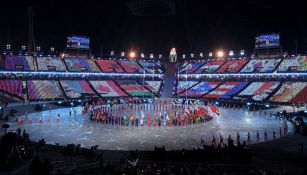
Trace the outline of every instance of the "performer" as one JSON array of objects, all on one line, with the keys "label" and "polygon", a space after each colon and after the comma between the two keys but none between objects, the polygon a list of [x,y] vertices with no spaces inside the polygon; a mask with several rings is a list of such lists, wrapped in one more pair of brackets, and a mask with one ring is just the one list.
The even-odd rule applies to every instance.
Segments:
[{"label": "performer", "polygon": [[277,138],[276,137],[276,133],[274,127],[273,129],[273,139]]},{"label": "performer", "polygon": [[247,140],[247,144],[251,144],[251,140],[250,133],[248,131]]},{"label": "performer", "polygon": [[144,126],[144,113],[141,109],[141,114],[140,125],[143,126]]},{"label": "performer", "polygon": [[150,114],[148,112],[147,119],[147,124],[149,128],[151,124]]},{"label": "performer", "polygon": [[166,123],[168,119],[167,113],[165,112],[164,111],[163,124],[164,128],[166,125]]},{"label": "performer", "polygon": [[32,118],[30,116],[29,120],[29,124],[32,124]]},{"label": "performer", "polygon": [[257,143],[258,142],[260,141],[260,135],[257,129],[257,137],[256,135],[257,139]]},{"label": "performer", "polygon": [[237,145],[240,145],[240,135],[238,131],[237,134]]},{"label": "performer", "polygon": [[267,141],[268,141],[268,137],[267,132],[265,129],[264,136],[264,140]]},{"label": "performer", "polygon": [[216,139],[214,135],[212,137],[212,146],[215,147],[216,147]]},{"label": "performer", "polygon": [[43,121],[42,120],[42,116],[40,116],[39,121],[39,122],[41,125]]},{"label": "performer", "polygon": [[47,121],[47,123],[50,123],[50,116],[48,116]]},{"label": "performer", "polygon": [[221,146],[224,145],[223,138],[221,134],[220,135],[220,144]]}]

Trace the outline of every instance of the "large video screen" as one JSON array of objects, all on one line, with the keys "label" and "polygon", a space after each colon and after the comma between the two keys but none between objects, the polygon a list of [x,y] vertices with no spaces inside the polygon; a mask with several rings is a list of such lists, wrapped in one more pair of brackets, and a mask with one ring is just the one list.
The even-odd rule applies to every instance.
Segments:
[{"label": "large video screen", "polygon": [[280,38],[279,34],[268,34],[266,35],[261,35],[256,37],[255,46],[257,48],[262,48],[275,47],[279,47],[280,43]]},{"label": "large video screen", "polygon": [[70,48],[76,48],[85,49],[89,49],[89,43],[90,41],[88,37],[78,36],[70,36],[68,37],[67,38],[67,47]]}]

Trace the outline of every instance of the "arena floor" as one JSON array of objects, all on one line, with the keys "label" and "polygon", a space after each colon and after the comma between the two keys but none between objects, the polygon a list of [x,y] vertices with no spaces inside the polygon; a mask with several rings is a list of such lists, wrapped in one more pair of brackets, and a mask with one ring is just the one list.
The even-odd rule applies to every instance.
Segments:
[{"label": "arena floor", "polygon": [[[207,144],[211,144],[213,134],[218,140],[221,133],[225,142],[230,134],[235,140],[237,131],[241,134],[241,142],[247,139],[247,133],[250,131],[252,143],[256,143],[256,133],[259,129],[261,140],[263,142],[264,135],[264,131],[267,130],[268,138],[272,140],[272,130],[275,129],[277,137],[279,137],[279,128],[284,126],[282,121],[264,114],[260,115],[259,112],[249,112],[241,109],[219,108],[221,115],[208,122],[191,126],[178,127],[174,126],[170,127],[149,127],[145,126],[141,127],[128,127],[107,125],[91,121],[88,116],[81,116],[82,107],[75,107],[78,116],[69,117],[69,112],[72,108],[64,108],[51,110],[51,122],[47,124],[47,117],[50,112],[46,111],[33,113],[28,115],[28,119],[22,116],[25,120],[24,125],[19,126],[15,119],[10,121],[10,131],[19,127],[26,130],[30,135],[30,140],[37,141],[44,138],[47,143],[63,145],[74,143],[88,148],[95,145],[99,145],[99,149],[112,150],[152,150],[156,146],[160,147],[165,146],[167,150],[188,149],[196,148],[200,146],[201,136]],[[57,124],[56,119],[59,113],[61,116],[61,121]],[[288,122],[289,132],[293,131],[293,126]],[[41,115],[43,118],[43,123],[39,125],[39,119]],[[34,123],[30,124],[28,120],[31,117]]]}]

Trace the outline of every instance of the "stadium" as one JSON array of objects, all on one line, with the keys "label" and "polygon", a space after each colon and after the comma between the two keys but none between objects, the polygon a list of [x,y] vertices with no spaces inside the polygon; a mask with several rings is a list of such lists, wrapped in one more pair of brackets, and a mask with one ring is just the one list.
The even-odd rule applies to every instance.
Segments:
[{"label": "stadium", "polygon": [[[129,49],[121,51],[109,50],[105,53],[93,54],[92,40],[89,36],[69,35],[66,39],[65,48],[57,50],[53,47],[45,51],[35,44],[33,29],[33,8],[28,8],[29,37],[27,45],[17,46],[22,49],[13,49],[11,42],[6,44],[0,55],[0,115],[2,127],[1,156],[1,172],[17,174],[204,174],[305,174],[306,154],[305,148],[307,131],[306,127],[307,117],[307,55],[283,51],[280,39],[281,35],[277,33],[260,34],[254,37],[253,51],[217,49],[212,51],[201,51],[186,54],[175,47],[164,48],[166,53],[146,53],[136,49]],[[127,6],[133,15],[144,17],[170,16],[176,14],[174,1],[128,1]],[[38,167],[39,158],[45,158],[44,168]]]}]

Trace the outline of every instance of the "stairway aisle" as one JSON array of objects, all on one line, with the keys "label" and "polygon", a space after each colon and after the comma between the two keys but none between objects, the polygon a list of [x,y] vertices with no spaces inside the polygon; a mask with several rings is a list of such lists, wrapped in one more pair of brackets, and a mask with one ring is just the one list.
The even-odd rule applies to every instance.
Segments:
[{"label": "stairway aisle", "polygon": [[163,90],[162,91],[161,98],[172,98],[173,96],[173,91],[174,83],[176,79],[175,75],[176,71],[176,63],[172,63],[166,62],[167,63],[163,63],[166,67],[166,74],[164,78]]}]

